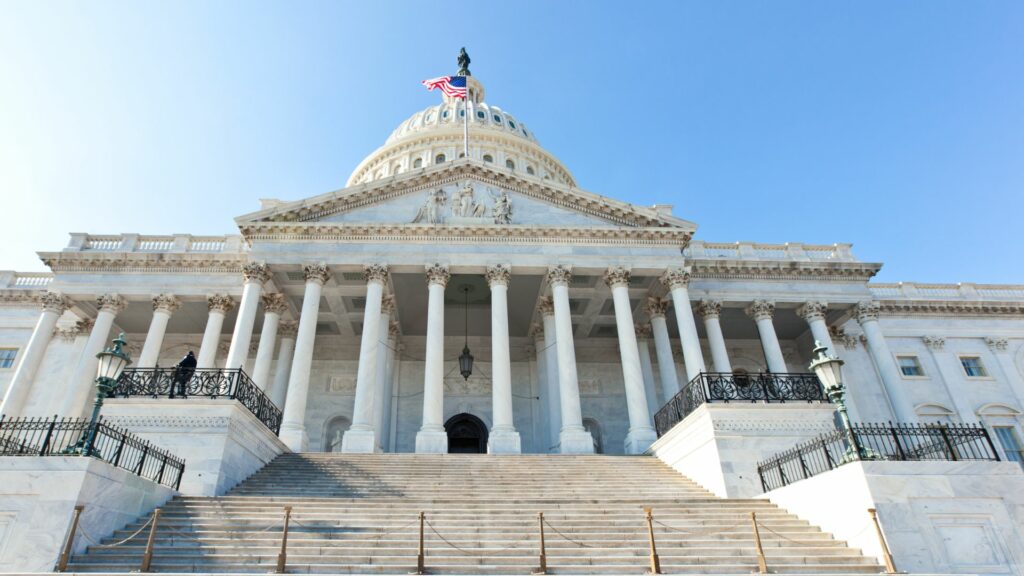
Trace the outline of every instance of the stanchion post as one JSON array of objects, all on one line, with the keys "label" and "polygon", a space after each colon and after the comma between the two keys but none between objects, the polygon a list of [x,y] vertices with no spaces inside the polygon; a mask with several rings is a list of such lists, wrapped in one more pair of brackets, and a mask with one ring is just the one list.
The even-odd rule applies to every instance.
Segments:
[{"label": "stanchion post", "polygon": [[650,559],[650,573],[655,574],[661,574],[660,564],[660,560],[657,553],[654,533],[653,528],[653,524],[652,507],[645,507],[644,509],[649,535]]},{"label": "stanchion post", "polygon": [[756,513],[751,511],[750,515],[754,538],[758,563],[758,573],[767,574],[768,570],[759,532],[757,524]]},{"label": "stanchion post", "polygon": [[547,575],[546,545],[544,527],[544,516],[543,512],[538,512],[539,530],[539,569],[533,574],[543,575]]},{"label": "stanchion post", "polygon": [[417,560],[417,570],[416,574],[421,575],[425,574],[425,541],[424,536],[425,514],[422,510],[419,514],[419,540]]},{"label": "stanchion post", "polygon": [[277,559],[276,573],[281,574],[286,573],[287,555],[287,544],[290,522],[290,518],[292,510],[292,506],[284,506],[284,519],[282,535],[281,546]]},{"label": "stanchion post", "polygon": [[880,526],[875,508],[869,508],[868,512],[874,525],[881,547],[886,568],[886,573],[891,574],[897,573],[893,558],[883,533]]},{"label": "stanchion post", "polygon": [[72,523],[55,571],[58,572],[65,572],[69,563],[77,530],[81,515],[84,509],[84,505],[76,505],[74,508]]},{"label": "stanchion post", "polygon": [[150,572],[153,555],[153,551],[159,519],[161,512],[161,508],[156,508],[153,513],[152,521],[144,555],[142,561],[140,572]]}]

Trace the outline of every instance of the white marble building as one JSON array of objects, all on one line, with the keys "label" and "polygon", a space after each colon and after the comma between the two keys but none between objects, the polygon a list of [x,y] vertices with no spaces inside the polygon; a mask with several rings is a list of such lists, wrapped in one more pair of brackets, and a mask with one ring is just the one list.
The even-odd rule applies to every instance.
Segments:
[{"label": "white marble building", "polygon": [[[468,156],[463,154],[463,105],[447,99],[409,117],[355,169],[345,188],[296,201],[261,200],[261,209],[235,218],[239,234],[218,236],[73,233],[65,249],[38,253],[49,273],[0,272],[0,411],[8,417],[85,414],[92,396],[96,352],[123,330],[130,344],[135,368],[173,367],[189,349],[197,353],[200,368],[242,368],[283,412],[280,438],[291,450],[418,452],[483,449],[499,453],[642,453],[656,440],[652,414],[700,372],[749,373],[806,373],[815,339],[844,359],[852,417],[861,421],[981,422],[991,429],[1004,459],[1021,460],[1024,403],[1024,286],[892,284],[871,283],[881,263],[861,262],[848,245],[721,243],[696,238],[697,225],[673,214],[672,205],[637,206],[578,188],[572,175],[517,118],[484,101],[484,86],[472,76]],[[466,345],[476,359],[471,376],[460,376],[458,358]]]}]

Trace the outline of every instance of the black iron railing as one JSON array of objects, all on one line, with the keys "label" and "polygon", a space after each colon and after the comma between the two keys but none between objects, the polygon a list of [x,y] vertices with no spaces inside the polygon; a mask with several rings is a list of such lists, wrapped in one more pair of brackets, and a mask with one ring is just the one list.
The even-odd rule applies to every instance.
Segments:
[{"label": "black iron railing", "polygon": [[193,397],[236,399],[275,434],[279,433],[283,413],[253,382],[242,369],[204,369],[184,370],[176,368],[130,368],[123,371],[110,397],[188,398]]},{"label": "black iron railing", "polygon": [[855,424],[849,431],[839,430],[825,434],[759,463],[758,467],[762,488],[766,492],[835,468],[848,462],[864,460],[912,461],[935,460],[941,461],[984,460],[996,461],[1000,459],[986,428],[977,424],[888,424]]},{"label": "black iron railing", "polygon": [[664,434],[701,404],[715,402],[761,402],[778,403],[803,401],[808,402],[826,402],[827,398],[816,375],[809,373],[766,373],[756,374],[710,373],[701,372],[655,414],[655,425],[659,436]]},{"label": "black iron railing", "polygon": [[93,424],[85,418],[20,418],[10,419],[0,416],[0,456],[63,456],[87,454],[142,477],[173,488],[179,488],[185,465],[183,460],[122,429],[107,424],[101,420]]}]

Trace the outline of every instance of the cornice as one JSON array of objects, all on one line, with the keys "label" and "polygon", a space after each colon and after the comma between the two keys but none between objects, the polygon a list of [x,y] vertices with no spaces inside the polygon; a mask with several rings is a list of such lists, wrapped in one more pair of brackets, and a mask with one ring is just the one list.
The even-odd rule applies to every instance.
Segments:
[{"label": "cornice", "polygon": [[695,279],[742,279],[765,280],[801,278],[820,280],[847,281],[866,281],[875,275],[881,268],[881,264],[854,262],[803,262],[782,260],[776,261],[754,260],[722,260],[696,259],[686,261],[691,267],[691,277]]},{"label": "cornice", "polygon": [[693,232],[679,228],[567,227],[541,227],[529,225],[480,225],[476,226],[417,224],[372,224],[277,222],[255,222],[240,227],[248,241],[256,241],[393,242],[417,241],[457,243],[546,244],[629,245],[686,247]]},{"label": "cornice", "polygon": [[881,315],[889,316],[912,316],[925,315],[948,316],[1001,316],[1020,317],[1024,316],[1024,302],[965,301],[917,300],[878,300]]},{"label": "cornice", "polygon": [[0,290],[0,305],[11,306],[37,306],[41,303],[41,298],[45,290],[42,289],[38,290]]},{"label": "cornice", "polygon": [[168,272],[241,273],[244,265],[248,262],[248,256],[244,254],[153,253],[103,252],[53,252],[39,254],[43,262],[54,272],[85,272],[106,271],[129,272]]}]

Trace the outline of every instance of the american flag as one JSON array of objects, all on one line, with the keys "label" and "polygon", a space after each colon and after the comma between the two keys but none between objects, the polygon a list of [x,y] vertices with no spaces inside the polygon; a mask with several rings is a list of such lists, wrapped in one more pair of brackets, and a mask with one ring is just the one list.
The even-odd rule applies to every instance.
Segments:
[{"label": "american flag", "polygon": [[467,95],[467,84],[465,76],[444,76],[422,81],[422,84],[431,91],[437,88],[441,90],[447,96],[458,99],[466,99]]}]

